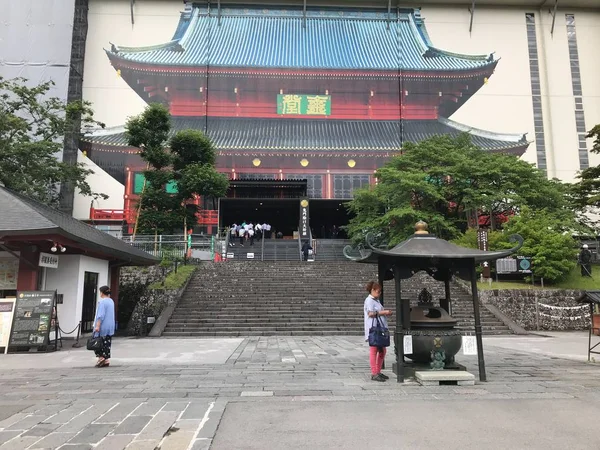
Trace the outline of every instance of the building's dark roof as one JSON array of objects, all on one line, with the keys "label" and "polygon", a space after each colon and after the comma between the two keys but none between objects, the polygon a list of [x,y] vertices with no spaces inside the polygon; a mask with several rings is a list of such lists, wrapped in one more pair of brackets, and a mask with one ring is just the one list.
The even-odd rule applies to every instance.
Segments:
[{"label": "building's dark roof", "polygon": [[[473,144],[490,151],[505,151],[519,155],[523,154],[528,145],[525,135],[495,133],[476,129],[446,119],[428,120],[381,121],[373,120],[327,120],[240,118],[225,118],[213,117],[196,118],[174,117],[172,121],[172,133],[185,129],[198,129],[205,132],[212,140],[218,151],[277,152],[285,151],[304,152],[391,152],[398,151],[404,142],[418,142],[436,135],[447,135],[456,136],[464,132],[471,134]],[[128,147],[124,129],[120,127],[106,130],[87,136],[84,140],[93,144],[114,147]]]},{"label": "building's dark roof", "polygon": [[367,70],[394,71],[400,70],[423,71],[448,71],[457,72],[493,68],[497,61],[493,55],[472,56],[452,53],[435,48],[429,39],[420,11],[411,9],[395,10],[389,15],[381,11],[360,11],[308,8],[305,21],[302,9],[290,8],[284,10],[271,7],[229,8],[216,8],[189,4],[182,14],[175,34],[169,43],[147,47],[129,47],[113,46],[106,51],[114,66],[129,62],[145,65],[195,67],[236,67],[253,68]]},{"label": "building's dark roof", "polygon": [[370,263],[377,263],[380,258],[386,258],[395,261],[402,261],[409,265],[418,265],[431,266],[450,265],[456,262],[469,260],[476,263],[489,262],[508,256],[518,250],[523,245],[523,239],[517,235],[511,236],[511,241],[518,243],[513,249],[499,251],[485,251],[458,246],[431,234],[416,234],[390,249],[375,247],[369,244],[372,239],[367,235],[368,249],[361,252],[360,256],[352,256],[353,249],[349,247],[344,249],[344,253],[347,258],[357,262]]},{"label": "building's dark roof", "polygon": [[596,290],[597,291],[586,291],[578,298],[576,300],[581,303],[595,304],[599,304],[600,306],[600,291]]},{"label": "building's dark roof", "polygon": [[153,265],[159,262],[159,259],[116,238],[51,207],[0,186],[0,236],[33,236],[41,234],[57,234],[76,242],[88,249],[109,256],[113,259],[131,265]]}]

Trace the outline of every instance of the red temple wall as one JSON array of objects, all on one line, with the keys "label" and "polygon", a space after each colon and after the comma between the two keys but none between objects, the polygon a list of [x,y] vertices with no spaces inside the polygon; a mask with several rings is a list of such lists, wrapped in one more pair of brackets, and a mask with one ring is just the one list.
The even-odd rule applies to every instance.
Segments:
[{"label": "red temple wall", "polygon": [[[480,84],[470,80],[439,80],[435,82],[396,77],[374,80],[343,79],[243,78],[239,76],[225,77],[212,75],[196,77],[148,77],[137,79],[135,85],[139,94],[155,101],[163,101],[168,104],[173,115],[188,117],[210,116],[219,117],[259,117],[266,118],[303,117],[298,115],[286,116],[277,114],[277,94],[310,94],[331,96],[331,114],[326,118],[354,120],[433,120],[439,118],[440,104],[446,117],[468,98]],[[316,118],[325,116],[309,116]]]}]

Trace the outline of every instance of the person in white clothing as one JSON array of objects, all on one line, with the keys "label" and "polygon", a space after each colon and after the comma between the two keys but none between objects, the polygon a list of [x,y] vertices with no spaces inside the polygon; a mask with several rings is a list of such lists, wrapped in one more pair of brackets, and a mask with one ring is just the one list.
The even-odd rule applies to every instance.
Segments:
[{"label": "person in white clothing", "polygon": [[[393,313],[389,310],[384,310],[379,300],[381,293],[381,287],[379,283],[371,281],[366,285],[366,289],[369,294],[365,300],[364,305],[364,322],[365,340],[368,341],[369,335],[369,331],[375,321],[379,319],[383,326],[387,328],[387,317]],[[381,382],[387,381],[389,377],[381,373],[381,371],[386,353],[386,347],[370,347],[370,358],[371,380]]]},{"label": "person in white clothing", "polygon": [[244,227],[240,227],[238,233],[240,240],[240,245],[243,246],[244,242],[244,238],[246,234],[246,230]]}]

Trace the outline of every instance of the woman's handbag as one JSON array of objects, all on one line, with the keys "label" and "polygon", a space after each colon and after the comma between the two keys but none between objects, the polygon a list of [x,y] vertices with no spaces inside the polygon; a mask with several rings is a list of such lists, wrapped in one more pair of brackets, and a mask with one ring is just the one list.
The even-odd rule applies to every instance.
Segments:
[{"label": "woman's handbag", "polygon": [[103,346],[103,339],[98,335],[93,334],[87,341],[87,350],[93,351],[97,351],[101,349]]},{"label": "woman's handbag", "polygon": [[[372,327],[370,328],[368,340],[371,347],[390,347],[390,334],[388,329],[384,327],[381,321],[378,316],[373,319]],[[375,324],[375,320],[378,322]]]}]

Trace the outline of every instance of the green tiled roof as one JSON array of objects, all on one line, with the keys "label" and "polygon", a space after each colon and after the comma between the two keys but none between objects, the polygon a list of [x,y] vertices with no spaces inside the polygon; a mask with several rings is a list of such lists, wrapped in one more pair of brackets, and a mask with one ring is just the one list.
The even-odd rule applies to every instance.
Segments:
[{"label": "green tiled roof", "polygon": [[173,39],[167,43],[150,47],[133,48],[114,46],[106,52],[116,67],[120,61],[149,65],[194,67],[198,66],[260,68],[366,70],[394,71],[398,70],[421,71],[468,71],[492,67],[497,61],[493,55],[472,56],[450,53],[434,47],[430,41],[419,10],[408,9],[395,11],[391,14],[379,11],[320,10],[308,9],[305,20],[301,9],[250,8],[242,9],[223,8],[219,17],[217,8],[208,9],[204,6],[189,5],[182,14]]}]

